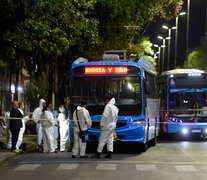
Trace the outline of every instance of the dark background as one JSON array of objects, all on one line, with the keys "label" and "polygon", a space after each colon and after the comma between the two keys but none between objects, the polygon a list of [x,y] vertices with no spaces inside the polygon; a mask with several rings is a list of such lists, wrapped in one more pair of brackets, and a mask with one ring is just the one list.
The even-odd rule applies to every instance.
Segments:
[{"label": "dark background", "polygon": [[[205,36],[206,6],[206,0],[190,0],[190,10],[189,31],[189,43],[188,47],[190,52],[194,50],[196,48],[201,45],[201,39]],[[182,0],[184,1],[184,3],[180,12],[186,11],[186,15],[180,16],[179,15],[178,34],[177,55],[177,65],[179,66],[183,65],[184,62],[186,58],[186,35],[187,29],[186,31],[187,22],[187,0]],[[169,36],[168,35],[168,30],[162,28],[162,25],[168,25],[166,26],[171,27],[175,26],[175,19],[169,21],[159,18],[161,17],[156,17],[150,24],[150,25],[147,29],[145,34],[144,35],[150,36],[150,41],[155,44],[161,45],[162,44],[162,40],[158,39],[157,36],[159,35],[165,37]],[[171,35],[171,42],[170,63],[170,69],[174,68],[172,66],[174,62],[175,48],[175,30],[172,30]],[[167,61],[167,46],[168,42],[166,39],[165,57],[166,61],[165,62]],[[153,48],[156,53],[157,49],[158,48]],[[165,65],[166,67],[166,62]]]}]

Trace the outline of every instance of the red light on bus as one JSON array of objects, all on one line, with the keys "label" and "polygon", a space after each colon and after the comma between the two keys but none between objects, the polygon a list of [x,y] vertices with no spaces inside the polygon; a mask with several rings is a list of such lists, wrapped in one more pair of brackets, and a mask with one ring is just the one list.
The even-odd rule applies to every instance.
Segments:
[{"label": "red light on bus", "polygon": [[85,67],[85,73],[83,74],[127,74],[128,70],[128,68],[123,66],[118,66],[120,67]]}]

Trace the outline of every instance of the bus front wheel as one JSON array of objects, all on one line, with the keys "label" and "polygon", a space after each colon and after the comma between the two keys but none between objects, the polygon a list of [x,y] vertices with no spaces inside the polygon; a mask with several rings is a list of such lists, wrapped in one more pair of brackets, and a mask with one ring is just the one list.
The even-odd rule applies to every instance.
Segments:
[{"label": "bus front wheel", "polygon": [[156,136],[152,139],[151,144],[153,146],[155,146],[157,143],[157,136]]},{"label": "bus front wheel", "polygon": [[142,145],[142,152],[146,152],[148,148],[148,142],[147,142],[143,144]]}]

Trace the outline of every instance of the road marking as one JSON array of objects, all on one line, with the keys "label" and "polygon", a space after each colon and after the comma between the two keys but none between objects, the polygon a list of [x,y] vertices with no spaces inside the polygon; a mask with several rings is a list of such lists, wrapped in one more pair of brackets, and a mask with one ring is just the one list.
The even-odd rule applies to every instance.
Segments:
[{"label": "road marking", "polygon": [[136,169],[139,171],[157,171],[157,169],[155,165],[151,164],[136,164]]},{"label": "road marking", "polygon": [[177,171],[180,172],[197,172],[198,170],[192,165],[176,165],[178,166],[174,166]]},{"label": "road marking", "polygon": [[96,170],[116,170],[116,164],[97,164]]},{"label": "road marking", "polygon": [[57,161],[59,160],[55,161],[23,161],[18,163],[21,164],[49,164],[66,163],[90,163],[109,164],[153,164],[170,165],[207,165],[207,162],[189,161],[183,162],[171,162],[153,161],[132,161],[114,160],[109,161],[103,160],[70,160]]},{"label": "road marking", "polygon": [[76,168],[80,165],[78,164],[67,164],[63,163],[65,164],[60,164],[57,169],[58,170],[73,170],[78,169]]},{"label": "road marking", "polygon": [[32,171],[36,169],[42,165],[40,164],[25,164],[21,165],[14,170],[18,171]]}]

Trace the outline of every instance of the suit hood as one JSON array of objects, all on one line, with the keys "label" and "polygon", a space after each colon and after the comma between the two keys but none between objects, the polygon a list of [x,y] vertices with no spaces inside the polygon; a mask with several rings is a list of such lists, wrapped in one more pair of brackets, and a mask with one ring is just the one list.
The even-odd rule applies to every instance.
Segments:
[{"label": "suit hood", "polygon": [[46,102],[44,99],[40,99],[39,104],[39,108],[41,108],[42,110],[43,106],[42,104]]},{"label": "suit hood", "polygon": [[109,104],[113,104],[114,105],[116,101],[115,102],[115,98],[112,98],[109,102]]}]

